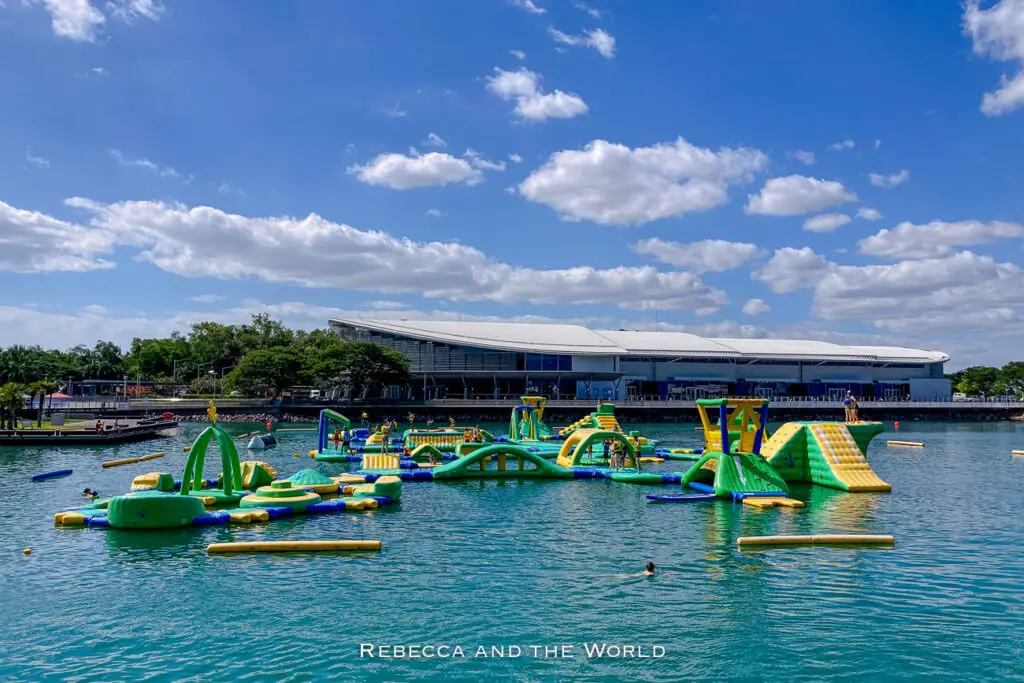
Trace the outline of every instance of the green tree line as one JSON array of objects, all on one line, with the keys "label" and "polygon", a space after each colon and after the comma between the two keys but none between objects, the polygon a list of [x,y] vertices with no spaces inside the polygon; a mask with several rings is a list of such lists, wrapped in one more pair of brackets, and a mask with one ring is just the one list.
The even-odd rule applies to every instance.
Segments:
[{"label": "green tree line", "polygon": [[125,353],[114,343],[99,340],[92,348],[80,345],[65,351],[18,345],[0,349],[0,413],[10,414],[8,406],[19,403],[24,395],[46,395],[62,382],[87,379],[125,380],[132,389],[137,382],[188,384],[191,394],[235,393],[250,397],[278,396],[297,384],[337,390],[355,398],[368,396],[381,387],[406,381],[409,377],[408,360],[398,352],[371,343],[345,343],[328,330],[292,330],[262,313],[243,325],[225,325],[215,322],[195,322],[187,334],[176,332],[165,338],[134,339]]},{"label": "green tree line", "polygon": [[973,366],[945,376],[951,380],[953,390],[972,397],[983,396],[1008,396],[1019,397],[1024,395],[1024,362],[1016,361],[1005,364],[1000,368],[984,366]]}]

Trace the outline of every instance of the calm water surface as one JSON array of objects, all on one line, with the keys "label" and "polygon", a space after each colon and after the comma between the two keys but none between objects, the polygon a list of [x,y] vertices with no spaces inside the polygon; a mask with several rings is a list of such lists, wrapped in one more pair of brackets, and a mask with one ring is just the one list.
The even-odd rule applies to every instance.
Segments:
[{"label": "calm water surface", "polygon": [[[1024,424],[904,423],[898,438],[928,442],[925,450],[887,448],[881,436],[871,447],[868,460],[894,488],[892,494],[847,494],[820,488],[795,488],[793,494],[809,502],[805,510],[752,510],[726,502],[654,506],[643,499],[653,489],[601,481],[408,483],[400,506],[369,513],[314,516],[256,526],[156,532],[53,528],[52,513],[81,503],[86,485],[106,494],[125,492],[134,476],[155,469],[181,475],[186,445],[202,426],[186,425],[174,439],[103,449],[0,449],[0,680],[145,681],[476,680],[676,681],[686,679],[773,680],[1024,679],[1024,458],[1010,458],[1011,448],[1024,448]],[[208,542],[290,538],[381,538],[382,554],[207,557]],[[892,533],[898,538],[894,550],[805,548],[737,552],[738,535],[825,532]],[[359,643],[463,646],[466,658],[400,660],[359,658]],[[291,456],[313,447],[314,433],[280,434],[281,445],[261,455],[286,475],[313,462]],[[665,657],[654,659],[587,659],[582,645],[592,642],[665,647]],[[701,445],[692,425],[648,425],[643,433],[680,447]],[[101,470],[100,461],[165,450],[163,460]],[[499,659],[473,657],[478,645],[519,645],[523,657]],[[574,645],[573,658],[534,658],[529,645]],[[76,471],[68,478],[31,484],[29,475],[66,467]],[[649,558],[660,567],[653,580],[634,576]],[[667,463],[653,468],[677,472],[686,463]],[[345,465],[319,465],[327,473],[345,472]],[[239,432],[256,426],[228,425]]]}]

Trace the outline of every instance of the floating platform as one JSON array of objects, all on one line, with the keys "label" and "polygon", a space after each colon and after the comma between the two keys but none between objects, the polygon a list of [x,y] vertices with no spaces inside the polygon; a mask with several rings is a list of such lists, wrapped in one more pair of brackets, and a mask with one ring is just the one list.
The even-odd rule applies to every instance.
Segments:
[{"label": "floating platform", "polygon": [[[150,420],[126,421],[128,426],[112,429],[78,428],[74,425],[43,430],[39,429],[4,430],[0,432],[0,446],[50,446],[79,445],[111,445],[136,442],[165,436],[167,431],[178,428],[177,420]],[[106,420],[103,425],[112,424],[112,420]]]}]

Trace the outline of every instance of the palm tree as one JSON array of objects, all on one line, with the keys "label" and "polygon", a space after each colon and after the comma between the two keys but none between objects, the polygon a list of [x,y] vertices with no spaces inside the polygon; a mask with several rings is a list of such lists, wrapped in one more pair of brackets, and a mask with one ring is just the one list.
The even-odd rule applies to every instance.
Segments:
[{"label": "palm tree", "polygon": [[46,397],[54,391],[54,385],[51,381],[43,381],[35,382],[28,387],[29,394],[34,398],[38,395],[39,401],[37,409],[37,418],[36,416],[37,427],[42,427],[42,423],[44,415],[44,406]]},{"label": "palm tree", "polygon": [[13,382],[9,382],[0,387],[0,428],[4,427],[13,429],[16,421],[17,410],[21,409],[24,405],[25,386]]}]

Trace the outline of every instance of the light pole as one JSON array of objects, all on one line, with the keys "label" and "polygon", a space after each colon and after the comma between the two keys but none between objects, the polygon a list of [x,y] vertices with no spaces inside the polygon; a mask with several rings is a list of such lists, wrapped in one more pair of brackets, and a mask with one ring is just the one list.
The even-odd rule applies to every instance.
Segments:
[{"label": "light pole", "polygon": [[218,394],[222,386],[224,377],[224,376],[227,371],[237,367],[234,365],[222,368],[220,375],[220,383],[218,386]]}]

